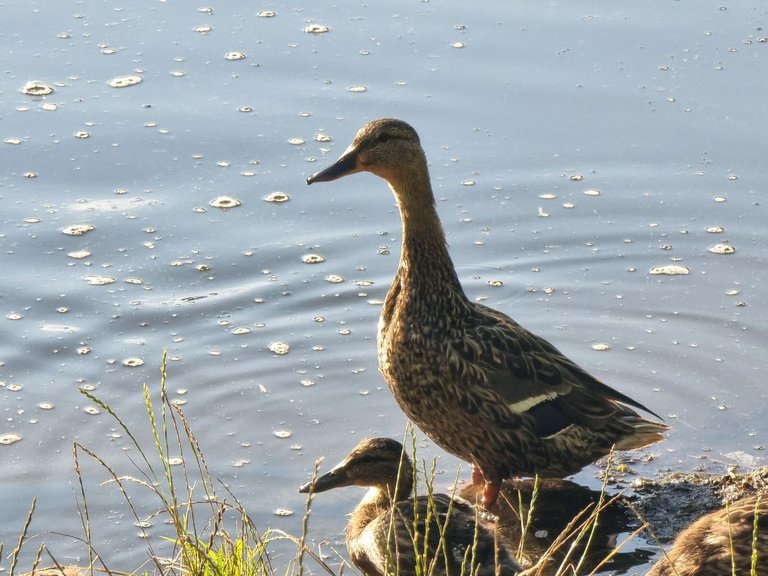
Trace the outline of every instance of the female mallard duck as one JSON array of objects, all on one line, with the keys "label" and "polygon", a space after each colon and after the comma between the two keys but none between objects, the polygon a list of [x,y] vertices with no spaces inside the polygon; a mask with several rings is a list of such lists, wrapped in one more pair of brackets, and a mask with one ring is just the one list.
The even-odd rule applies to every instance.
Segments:
[{"label": "female mallard duck", "polygon": [[410,497],[413,486],[413,470],[411,462],[400,442],[387,438],[364,439],[331,471],[300,487],[299,492],[321,492],[339,487],[353,485],[369,487],[369,491],[352,513],[346,531],[347,549],[354,564],[367,576],[431,574],[435,576],[446,575],[504,576],[516,574],[519,570],[511,550],[496,540],[493,522],[483,519],[483,513],[464,502],[443,494],[433,494],[429,497]]},{"label": "female mallard duck", "polygon": [[645,576],[721,576],[729,574],[747,575],[753,573],[751,569],[753,551],[756,555],[756,566],[760,574],[768,565],[768,495],[757,495],[743,499],[724,508],[708,514],[700,518],[683,531],[675,540],[671,548],[658,563]]},{"label": "female mallard duck", "polygon": [[647,408],[589,375],[547,341],[531,333],[504,314],[467,299],[448,252],[445,235],[437,213],[424,152],[415,129],[399,119],[379,119],[362,127],[349,147],[334,164],[307,178],[308,184],[333,180],[365,170],[387,180],[394,194],[403,224],[401,255],[397,274],[387,294],[379,324],[378,341],[379,367],[396,400],[409,418],[442,448],[473,464],[473,481],[484,481],[483,503],[488,508],[496,501],[501,480],[518,475],[557,477],[571,475],[616,447],[620,450],[635,449],[661,440],[667,425],[640,417],[630,406],[650,412]]}]

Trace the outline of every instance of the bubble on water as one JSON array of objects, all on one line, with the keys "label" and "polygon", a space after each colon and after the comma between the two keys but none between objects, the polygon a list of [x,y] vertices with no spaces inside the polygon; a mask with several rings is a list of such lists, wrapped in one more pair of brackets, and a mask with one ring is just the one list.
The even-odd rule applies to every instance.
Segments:
[{"label": "bubble on water", "polygon": [[251,329],[247,327],[237,327],[232,330],[232,334],[235,335],[243,335],[251,333]]},{"label": "bubble on water", "polygon": [[116,282],[116,279],[112,277],[95,275],[91,275],[87,276],[83,276],[82,279],[86,281],[90,285],[96,285],[98,286],[111,284]]},{"label": "bubble on water", "polygon": [[281,429],[279,430],[275,430],[273,433],[275,437],[282,439],[286,439],[291,437],[292,436],[292,432],[288,431],[290,430]]},{"label": "bubble on water", "polygon": [[91,348],[88,346],[81,346],[76,349],[76,354],[83,356],[88,354],[91,352]]},{"label": "bubble on water", "polygon": [[73,236],[80,236],[94,230],[96,228],[92,225],[88,224],[76,224],[64,227],[61,231],[63,234]]},{"label": "bubble on water", "polygon": [[291,516],[295,513],[292,510],[284,508],[276,508],[274,512],[275,515],[281,517],[286,517]]},{"label": "bubble on water", "polygon": [[591,346],[592,350],[601,351],[606,351],[611,349],[611,348],[610,344],[606,343],[596,343]]},{"label": "bubble on water", "polygon": [[347,328],[342,329],[337,330],[338,335],[346,336],[352,334],[352,330]]},{"label": "bubble on water", "polygon": [[465,180],[461,183],[465,186],[473,186],[477,183],[476,182],[475,180],[468,179],[466,180]]},{"label": "bubble on water", "polygon": [[354,85],[348,87],[347,90],[352,93],[363,93],[367,91],[367,87],[362,85]]},{"label": "bubble on water", "polygon": [[210,206],[223,209],[227,209],[241,206],[241,201],[235,198],[227,196],[220,196],[208,202]]},{"label": "bubble on water", "polygon": [[195,26],[194,31],[202,34],[206,34],[210,33],[213,29],[213,27],[209,25],[205,25],[201,26]]},{"label": "bubble on water", "polygon": [[167,463],[171,466],[179,466],[183,464],[183,459],[180,457],[170,457],[167,459]]},{"label": "bubble on water", "polygon": [[143,284],[143,280],[139,278],[133,277],[128,277],[124,279],[125,284],[126,283],[135,285],[139,285]]},{"label": "bubble on water", "polygon": [[286,202],[291,198],[287,193],[283,192],[276,191],[269,194],[263,197],[263,200],[267,202],[280,203]]},{"label": "bubble on water", "polygon": [[460,49],[465,47],[465,43],[460,41],[455,41],[451,43],[451,46],[454,48]]},{"label": "bubble on water", "polygon": [[267,18],[271,18],[276,16],[278,14],[274,11],[270,10],[267,10],[259,12],[257,14],[258,17]]},{"label": "bubble on water", "polygon": [[732,246],[728,244],[722,243],[718,243],[708,248],[708,252],[721,255],[727,255],[735,253],[736,249]]},{"label": "bubble on water", "polygon": [[21,391],[23,389],[23,385],[22,384],[12,383],[13,384],[8,384],[6,387],[8,391],[15,392]]},{"label": "bubble on water", "polygon": [[108,82],[109,86],[116,88],[121,88],[133,86],[138,84],[143,81],[143,77],[136,75],[127,75],[123,76],[119,76],[112,79]]},{"label": "bubble on water", "polygon": [[301,138],[295,137],[293,137],[288,139],[288,143],[292,145],[303,145],[305,142],[305,140]]},{"label": "bubble on water", "polygon": [[72,334],[78,332],[78,329],[72,326],[60,324],[49,324],[45,323],[40,326],[40,329],[45,332],[64,333],[68,334]]},{"label": "bubble on water", "polygon": [[38,404],[38,408],[45,410],[52,410],[54,407],[54,403],[49,401],[43,401]]},{"label": "bubble on water", "polygon": [[652,275],[686,275],[690,272],[688,268],[684,266],[680,265],[665,265],[651,268],[649,272]]},{"label": "bubble on water", "polygon": [[61,306],[63,307],[58,307],[56,308],[56,312],[61,313],[66,313],[70,310],[69,309],[68,307]]},{"label": "bubble on water", "polygon": [[54,88],[42,81],[33,80],[28,82],[19,90],[24,94],[32,96],[45,96],[54,93]]},{"label": "bubble on water", "polygon": [[246,54],[242,52],[236,51],[232,51],[225,54],[224,58],[231,61],[242,60],[246,58]]},{"label": "bubble on water", "polygon": [[20,138],[16,137],[9,137],[4,140],[5,143],[13,145],[18,145],[22,143],[24,141]]},{"label": "bubble on water", "polygon": [[574,174],[568,177],[572,181],[582,181],[584,178],[584,176],[579,174]]},{"label": "bubble on water", "polygon": [[129,367],[138,367],[144,365],[144,360],[139,357],[129,357],[122,360],[122,365]]},{"label": "bubble on water", "polygon": [[727,198],[722,196],[717,196],[713,198],[714,201],[718,203],[722,203],[727,201]]},{"label": "bubble on water", "polygon": [[741,292],[737,289],[731,289],[726,292],[726,295],[733,296],[737,295]]},{"label": "bubble on water", "polygon": [[[179,70],[173,70],[169,73],[174,77],[184,77],[186,74],[186,72]],[[160,132],[163,133],[168,133],[167,129],[161,129]]]},{"label": "bubble on water", "polygon": [[306,254],[302,256],[302,261],[306,264],[315,264],[324,262],[325,258],[323,256],[316,254]]},{"label": "bubble on water", "polygon": [[281,341],[277,341],[269,344],[269,350],[275,354],[284,355],[288,353],[290,349],[290,347],[288,343]]},{"label": "bubble on water", "polygon": [[326,143],[324,142],[329,142],[333,141],[333,138],[329,135],[323,133],[319,133],[314,136],[314,140],[317,142]]},{"label": "bubble on water", "polygon": [[195,270],[199,272],[207,272],[211,270],[211,266],[207,264],[199,264],[195,266]]},{"label": "bubble on water", "polygon": [[567,203],[563,203],[563,207],[567,209],[571,209],[575,207],[575,205],[574,203],[566,202]]},{"label": "bubble on water", "polygon": [[90,405],[91,406],[87,406],[83,409],[87,414],[92,415],[96,415],[100,414],[100,411],[98,407]]},{"label": "bubble on water", "polygon": [[249,113],[253,111],[253,108],[250,106],[242,106],[238,108],[238,112],[239,111],[243,113]]},{"label": "bubble on water", "polygon": [[541,193],[543,194],[539,194],[539,198],[548,200],[557,198],[557,195],[553,193]]},{"label": "bubble on water", "polygon": [[315,34],[321,34],[329,32],[329,27],[321,24],[314,23],[307,25],[304,29],[304,33]]},{"label": "bubble on water", "polygon": [[15,312],[11,312],[6,315],[6,319],[13,320],[19,320],[23,319],[23,315],[20,313]]},{"label": "bubble on water", "polygon": [[312,387],[316,385],[315,381],[311,379],[304,379],[300,381],[300,382],[303,387]]},{"label": "bubble on water", "polygon": [[58,109],[58,105],[54,103],[45,103],[40,106],[41,110],[48,111],[55,111]]},{"label": "bubble on water", "polygon": [[38,174],[35,172],[26,172],[23,174],[24,178],[32,179],[33,178],[37,178]]},{"label": "bubble on water", "polygon": [[67,253],[67,256],[74,259],[81,259],[89,257],[91,255],[91,251],[87,250],[77,250],[79,251],[74,251]]},{"label": "bubble on water", "polygon": [[601,191],[596,189],[588,189],[583,191],[583,194],[589,196],[597,196],[601,195]]},{"label": "bubble on water", "polygon": [[487,284],[492,287],[502,287],[505,283],[501,280],[488,280]]},{"label": "bubble on water", "polygon": [[237,468],[241,468],[247,465],[251,462],[249,459],[240,459],[235,461],[232,465]]},{"label": "bubble on water", "polygon": [[17,442],[23,439],[22,435],[15,433],[7,433],[3,434],[0,434],[0,445],[9,445]]},{"label": "bubble on water", "polygon": [[343,277],[339,275],[332,274],[327,276],[326,275],[325,281],[329,283],[337,284],[338,283],[342,283],[345,281]]},{"label": "bubble on water", "polygon": [[83,130],[79,130],[74,133],[74,137],[78,139],[85,139],[89,138],[91,134],[88,132]]},{"label": "bubble on water", "polygon": [[725,229],[721,226],[710,226],[706,228],[706,232],[715,234],[716,233],[723,233]]}]

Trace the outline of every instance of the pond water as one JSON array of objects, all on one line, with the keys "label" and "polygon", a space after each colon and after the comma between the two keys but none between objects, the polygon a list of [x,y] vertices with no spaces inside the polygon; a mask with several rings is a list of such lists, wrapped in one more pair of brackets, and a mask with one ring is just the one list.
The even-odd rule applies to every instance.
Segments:
[{"label": "pond water", "polygon": [[[10,551],[34,496],[38,504],[30,530],[65,563],[85,560],[82,543],[47,531],[82,536],[72,446],[77,441],[108,461],[119,474],[135,475],[136,451],[113,418],[78,391],[85,387],[115,410],[149,451],[153,444],[144,406],[143,383],[158,399],[162,353],[168,351],[167,388],[181,402],[213,474],[231,489],[258,524],[300,534],[304,497],[297,492],[320,455],[335,463],[364,435],[402,436],[406,422],[376,370],[375,335],[379,306],[396,268],[401,226],[385,183],[367,174],[306,188],[305,177],[338,157],[362,124],[377,117],[398,116],[415,125],[430,161],[433,184],[457,269],[470,297],[483,299],[543,336],[593,373],[660,414],[674,429],[638,472],[744,469],[765,463],[767,303],[764,296],[768,247],[765,79],[768,75],[767,7],[762,2],[654,1],[619,7],[613,2],[566,3],[398,2],[275,3],[93,2],[8,2],[0,4],[5,50],[0,56],[0,264],[4,275],[0,297],[0,434],[23,439],[0,447],[0,539]],[[148,557],[133,518],[102,466],[80,454],[96,541],[112,569],[134,569]],[[310,536],[337,541],[360,491],[352,488],[317,499]],[[458,462],[422,441],[420,458],[439,457],[441,490],[452,482]],[[20,91],[32,80],[55,89],[43,97]],[[575,480],[596,488],[597,467],[587,467]],[[136,490],[136,502],[145,515],[158,506]],[[226,210],[211,204],[224,195],[242,203]],[[685,267],[686,275],[651,274],[668,266]],[[115,88],[109,82],[129,75],[142,82]],[[76,224],[94,227],[81,235],[66,234]],[[290,346],[284,355],[273,351],[280,341]],[[264,200],[279,191],[287,202]],[[325,261],[305,263],[313,253]]]}]

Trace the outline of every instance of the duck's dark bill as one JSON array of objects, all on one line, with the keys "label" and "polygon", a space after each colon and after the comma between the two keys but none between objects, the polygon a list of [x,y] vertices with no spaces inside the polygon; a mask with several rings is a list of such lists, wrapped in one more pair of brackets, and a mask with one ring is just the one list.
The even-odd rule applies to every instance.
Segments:
[{"label": "duck's dark bill", "polygon": [[357,170],[357,159],[355,154],[347,154],[338,159],[335,163],[315,173],[307,178],[307,184],[311,184],[317,182],[326,182],[334,180],[344,176]]},{"label": "duck's dark bill", "polygon": [[311,491],[316,493],[319,492],[323,492],[335,488],[349,485],[350,481],[349,478],[344,470],[334,469],[316,479],[314,487],[310,481],[299,488],[299,493],[307,493]]}]

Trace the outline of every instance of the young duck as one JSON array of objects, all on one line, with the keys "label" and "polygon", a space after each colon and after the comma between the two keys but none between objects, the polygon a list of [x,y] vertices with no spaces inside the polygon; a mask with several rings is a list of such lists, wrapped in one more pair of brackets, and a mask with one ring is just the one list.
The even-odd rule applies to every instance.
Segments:
[{"label": "young duck", "polygon": [[511,550],[501,542],[496,541],[494,523],[484,518],[485,514],[463,501],[456,500],[445,494],[432,494],[431,499],[425,496],[411,497],[413,485],[413,467],[400,442],[386,438],[364,439],[332,470],[299,488],[302,493],[314,493],[351,485],[369,487],[369,491],[352,513],[346,531],[346,545],[353,563],[367,576],[413,576],[417,574],[444,575],[504,576],[517,574],[519,570]]},{"label": "young duck", "polygon": [[645,576],[719,576],[731,574],[747,575],[751,573],[752,557],[753,551],[757,554],[756,565],[759,574],[768,566],[768,493],[746,498],[732,504],[725,508],[708,514],[700,518],[683,531],[675,540],[671,548],[660,561],[659,560]]},{"label": "young duck", "polygon": [[364,170],[386,179],[395,196],[403,225],[400,263],[382,310],[378,334],[379,367],[398,404],[408,417],[440,447],[473,464],[473,482],[484,482],[483,502],[487,509],[495,502],[502,479],[518,476],[566,477],[606,454],[614,447],[620,450],[636,449],[661,440],[668,425],[640,417],[630,406],[650,412],[647,408],[588,374],[546,340],[530,332],[502,313],[469,300],[463,291],[447,248],[446,238],[437,213],[424,152],[415,129],[400,119],[379,119],[362,127],[349,147],[334,164],[307,178],[307,184],[329,181]]}]

